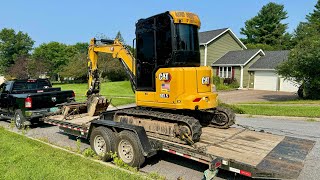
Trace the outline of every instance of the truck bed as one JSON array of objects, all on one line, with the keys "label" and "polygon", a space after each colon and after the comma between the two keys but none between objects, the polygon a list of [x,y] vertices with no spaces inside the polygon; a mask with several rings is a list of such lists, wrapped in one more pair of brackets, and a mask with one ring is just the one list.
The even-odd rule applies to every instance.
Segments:
[{"label": "truck bed", "polygon": [[[277,135],[240,128],[218,129],[210,127],[203,127],[200,141],[191,146],[173,142],[152,136],[148,132],[147,135],[151,144],[156,144],[155,149],[162,150],[204,163],[209,165],[218,158],[222,159],[222,164],[220,168],[254,178],[267,178],[294,179],[298,177],[304,165],[305,158],[315,144],[314,141]],[[45,122],[59,126],[62,131],[69,134],[86,138],[91,121],[95,120],[99,117],[90,117],[83,113],[82,115],[70,120],[65,120],[62,115],[58,115],[47,117]]]}]

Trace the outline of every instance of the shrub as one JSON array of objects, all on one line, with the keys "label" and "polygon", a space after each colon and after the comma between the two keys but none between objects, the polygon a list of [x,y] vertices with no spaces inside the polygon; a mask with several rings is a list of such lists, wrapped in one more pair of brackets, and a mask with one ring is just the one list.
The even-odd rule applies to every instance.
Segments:
[{"label": "shrub", "polygon": [[125,71],[121,69],[111,69],[107,71],[106,70],[105,76],[107,79],[114,82],[115,81],[121,81],[128,80],[128,77]]},{"label": "shrub", "polygon": [[222,79],[218,76],[213,76],[213,84],[215,84],[217,86],[221,84]]}]

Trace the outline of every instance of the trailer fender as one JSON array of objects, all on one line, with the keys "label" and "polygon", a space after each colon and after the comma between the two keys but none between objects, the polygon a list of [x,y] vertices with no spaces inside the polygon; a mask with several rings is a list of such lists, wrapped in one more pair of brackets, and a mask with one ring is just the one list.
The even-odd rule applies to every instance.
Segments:
[{"label": "trailer fender", "polygon": [[115,122],[112,120],[101,119],[97,119],[97,120],[92,121],[90,127],[88,135],[89,137],[87,138],[90,138],[90,135],[93,129],[93,128],[101,126],[107,127],[111,129],[116,129],[117,131],[128,130],[133,132],[137,134],[139,141],[138,143],[142,151],[144,156],[149,157],[150,157],[156,154],[157,150],[153,149],[150,143],[146,133],[143,127],[124,123],[120,122]]}]

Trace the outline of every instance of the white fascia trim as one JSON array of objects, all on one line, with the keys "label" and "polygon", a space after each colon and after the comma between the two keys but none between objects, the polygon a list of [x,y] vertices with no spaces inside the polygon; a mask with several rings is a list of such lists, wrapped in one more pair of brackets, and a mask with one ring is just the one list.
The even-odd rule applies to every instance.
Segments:
[{"label": "white fascia trim", "polygon": [[254,58],[259,54],[261,53],[264,57],[265,54],[261,48],[257,53],[256,53],[247,61],[243,64],[245,66],[246,65]]},{"label": "white fascia trim", "polygon": [[217,36],[212,39],[206,43],[204,44],[209,44],[213,41],[221,36],[230,30],[229,28],[227,29],[221,33]]},{"label": "white fascia trim", "polygon": [[200,43],[200,47],[202,45],[206,45],[210,44],[210,43],[224,34],[229,31],[231,34],[231,35],[240,45],[241,47],[242,45],[243,49],[247,49],[247,48],[242,42],[234,33],[229,27],[228,29],[227,29],[221,33],[220,34],[209,41],[205,43]]},{"label": "white fascia trim", "polygon": [[250,69],[250,68],[247,70],[252,71],[277,71],[274,69],[262,69],[254,68]]},{"label": "white fascia trim", "polygon": [[244,49],[248,49],[247,48],[242,42],[234,33],[230,28],[227,29],[231,32],[231,36],[232,35],[235,40],[236,38],[236,40]]}]

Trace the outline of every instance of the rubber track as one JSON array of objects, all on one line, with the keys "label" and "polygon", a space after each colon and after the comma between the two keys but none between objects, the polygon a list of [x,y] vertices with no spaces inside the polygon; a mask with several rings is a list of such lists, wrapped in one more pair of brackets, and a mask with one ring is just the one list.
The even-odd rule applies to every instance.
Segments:
[{"label": "rubber track", "polygon": [[234,124],[235,124],[235,113],[230,109],[229,108],[217,107],[215,111],[224,112],[227,116],[228,118],[229,116],[229,120],[228,123],[227,123],[224,125],[223,126],[212,124],[208,125],[211,127],[223,129],[227,129],[228,128]]},{"label": "rubber track", "polygon": [[115,116],[120,115],[125,115],[138,117],[142,117],[148,119],[162,120],[177,123],[184,123],[191,129],[192,135],[192,139],[194,142],[198,142],[202,133],[202,127],[199,121],[193,117],[182,115],[169,113],[156,111],[137,109],[123,109],[125,110],[120,110],[116,112]]}]

